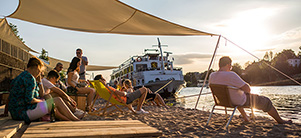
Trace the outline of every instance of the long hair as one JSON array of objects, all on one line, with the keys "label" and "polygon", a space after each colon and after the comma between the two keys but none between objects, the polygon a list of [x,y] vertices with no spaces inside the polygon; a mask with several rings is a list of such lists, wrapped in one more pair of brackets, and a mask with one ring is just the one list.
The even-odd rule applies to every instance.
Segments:
[{"label": "long hair", "polygon": [[131,88],[132,88],[131,81],[132,80],[126,79],[125,79],[123,83],[126,87]]},{"label": "long hair", "polygon": [[77,70],[79,73],[79,66],[77,66],[78,62],[82,61],[77,57],[74,57],[71,62],[68,69],[67,74],[70,72],[75,71],[73,70]]}]

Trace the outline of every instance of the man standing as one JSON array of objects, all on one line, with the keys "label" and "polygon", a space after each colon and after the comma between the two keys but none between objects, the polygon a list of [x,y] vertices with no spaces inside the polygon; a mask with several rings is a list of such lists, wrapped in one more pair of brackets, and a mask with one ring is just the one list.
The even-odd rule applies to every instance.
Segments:
[{"label": "man standing", "polygon": [[[235,72],[231,71],[232,67],[232,61],[230,57],[226,56],[223,57],[219,59],[219,69],[218,71],[211,74],[209,80],[209,84],[218,84],[222,85],[233,86],[239,88],[239,90],[236,90],[230,89],[229,92],[231,100],[234,105],[239,105],[250,106],[251,100],[252,98],[252,102],[255,108],[262,110],[267,113],[276,120],[279,124],[289,123],[293,122],[291,120],[287,121],[283,120],[279,115],[276,109],[273,105],[270,99],[264,96],[260,96],[255,94],[251,94],[250,92],[251,90],[249,84],[247,83],[238,76]],[[238,109],[246,122],[249,122],[249,119],[244,110],[242,107],[238,108]]]},{"label": "man standing", "polygon": [[88,58],[86,56],[82,56],[83,52],[82,53],[82,49],[78,48],[76,51],[76,56],[81,59],[81,64],[79,73],[80,77],[79,79],[84,80],[86,80],[85,74],[86,72],[86,67],[88,64]]}]

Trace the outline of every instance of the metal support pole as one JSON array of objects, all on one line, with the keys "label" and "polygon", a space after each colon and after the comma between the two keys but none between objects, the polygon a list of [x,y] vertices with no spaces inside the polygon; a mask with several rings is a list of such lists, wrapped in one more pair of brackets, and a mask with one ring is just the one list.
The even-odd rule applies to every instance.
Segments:
[{"label": "metal support pole", "polygon": [[213,62],[214,58],[216,54],[217,49],[220,41],[221,36],[220,34],[215,48],[215,49],[212,57],[209,65],[205,79],[202,87],[199,94],[196,104],[194,109],[196,109],[201,95],[202,93],[202,91],[206,83],[209,73],[211,66]]}]

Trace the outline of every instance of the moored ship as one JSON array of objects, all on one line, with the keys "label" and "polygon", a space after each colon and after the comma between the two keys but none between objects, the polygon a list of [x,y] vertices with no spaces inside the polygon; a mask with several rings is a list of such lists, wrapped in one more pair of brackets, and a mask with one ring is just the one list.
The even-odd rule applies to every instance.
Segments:
[{"label": "moored ship", "polygon": [[178,91],[185,87],[185,83],[184,78],[182,72],[182,68],[174,67],[173,64],[174,58],[170,57],[171,52],[162,51],[162,47],[158,38],[158,45],[155,46],[158,48],[150,49],[145,49],[143,55],[139,56],[133,56],[121,64],[118,69],[113,70],[111,77],[110,83],[113,84],[115,80],[119,81],[122,79],[131,79],[134,88],[139,88],[143,86],[149,88],[154,92],[158,91],[159,94],[164,98],[175,97]]}]

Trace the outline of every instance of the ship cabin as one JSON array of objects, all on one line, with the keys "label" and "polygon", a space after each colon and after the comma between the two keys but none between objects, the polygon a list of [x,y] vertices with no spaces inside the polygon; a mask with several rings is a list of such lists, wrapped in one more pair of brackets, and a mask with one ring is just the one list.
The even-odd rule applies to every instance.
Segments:
[{"label": "ship cabin", "polygon": [[[169,59],[169,55],[173,53],[169,52],[164,52],[163,59],[162,57],[158,50],[146,49],[144,55],[142,56],[133,56],[120,65],[118,69],[113,70],[111,77],[110,84],[113,84],[115,80],[119,81],[122,79],[129,79],[133,81],[133,85],[136,86],[136,84],[139,85],[144,85],[144,83],[148,83],[149,81],[144,80],[144,75],[145,77],[146,72],[150,72],[146,74],[148,74],[152,72],[159,72],[165,74],[165,73],[174,71],[174,72],[178,71],[182,71],[182,68],[177,68],[173,67],[173,63],[174,59],[173,58]],[[157,80],[152,80],[155,81]]]}]

